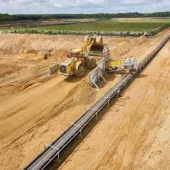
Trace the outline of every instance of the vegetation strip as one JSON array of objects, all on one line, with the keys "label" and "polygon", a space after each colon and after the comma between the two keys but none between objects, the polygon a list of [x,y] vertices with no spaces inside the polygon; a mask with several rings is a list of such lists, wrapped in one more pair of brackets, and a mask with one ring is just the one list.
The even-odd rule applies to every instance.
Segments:
[{"label": "vegetation strip", "polygon": [[[22,34],[29,33],[36,34],[40,34],[57,35],[92,35],[97,34],[97,35],[114,36],[140,36],[144,34],[144,32],[136,32],[132,31],[134,32],[125,31],[119,32],[121,31],[57,31],[59,30],[55,31],[49,31],[41,30],[43,31],[37,30],[10,30],[12,31],[8,30],[1,31],[4,33],[17,33]],[[170,24],[166,24],[162,26],[152,30],[148,31],[148,34],[152,36],[160,32],[169,27],[170,27]]]}]

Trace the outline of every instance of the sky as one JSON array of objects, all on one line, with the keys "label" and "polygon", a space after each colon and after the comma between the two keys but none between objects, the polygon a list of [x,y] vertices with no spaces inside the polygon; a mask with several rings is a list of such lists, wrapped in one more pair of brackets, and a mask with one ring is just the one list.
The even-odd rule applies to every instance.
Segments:
[{"label": "sky", "polygon": [[170,0],[0,0],[0,13],[19,14],[44,14],[71,13],[69,14],[76,13],[108,13],[137,12],[146,13],[157,12],[170,11]]}]

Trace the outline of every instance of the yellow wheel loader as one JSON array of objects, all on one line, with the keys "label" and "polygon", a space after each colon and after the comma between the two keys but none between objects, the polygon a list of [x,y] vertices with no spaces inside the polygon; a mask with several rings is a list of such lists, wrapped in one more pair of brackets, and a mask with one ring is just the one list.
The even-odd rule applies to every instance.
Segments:
[{"label": "yellow wheel loader", "polygon": [[103,44],[103,40],[102,37],[98,36],[88,36],[84,38],[84,42],[83,46],[79,49],[75,49],[70,51],[68,55],[67,59],[60,63],[60,74],[67,76],[71,76],[74,75],[78,77],[82,77],[84,75],[86,67],[88,69],[92,69],[96,67],[97,66],[98,67],[96,60],[97,56],[100,57],[105,58],[105,72],[121,73],[126,74],[127,72],[135,70],[138,66],[138,61],[134,58],[129,58],[125,59],[115,60],[110,59],[109,50],[106,45]]},{"label": "yellow wheel loader", "polygon": [[69,76],[76,75],[77,77],[81,77],[84,75],[86,67],[88,69],[90,69],[95,68],[97,64],[96,65],[96,61],[95,56],[99,56],[102,55],[104,47],[102,37],[96,36],[88,36],[84,38],[84,42],[83,46],[79,49],[77,49],[71,50],[67,57],[67,59],[60,63],[60,74],[62,75]]}]

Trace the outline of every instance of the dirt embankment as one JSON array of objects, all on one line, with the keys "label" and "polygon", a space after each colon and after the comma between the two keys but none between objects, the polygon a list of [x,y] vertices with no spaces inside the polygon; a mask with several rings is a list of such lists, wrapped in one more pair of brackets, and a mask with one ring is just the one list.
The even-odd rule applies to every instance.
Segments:
[{"label": "dirt embankment", "polygon": [[113,59],[122,58],[124,54],[128,52],[133,49],[133,48],[138,47],[147,41],[147,38],[145,36],[141,36],[141,37],[133,39],[129,39],[128,42],[122,42],[118,44],[113,47],[110,48],[110,52],[112,60]]},{"label": "dirt embankment", "polygon": [[[68,50],[81,47],[83,43],[83,36],[73,36],[75,35],[69,36],[65,35],[57,35],[52,35],[22,34],[1,34],[0,37],[0,54],[7,55],[14,55],[12,56],[18,55],[22,55],[20,56],[21,58],[23,54],[33,54],[40,55],[47,54],[47,55],[58,50]],[[119,38],[107,37],[103,37],[105,45],[106,44],[108,44],[109,48],[114,47],[114,46],[118,47],[118,50],[122,50],[121,53],[126,52],[131,49],[138,45],[139,45],[147,40],[143,35],[142,37],[138,38]]]},{"label": "dirt embankment", "polygon": [[66,57],[67,51],[71,48],[75,48],[77,43],[78,47],[81,41],[78,39],[80,38],[56,36],[31,35],[27,34],[28,35],[10,34],[0,34],[0,63],[1,67],[0,72],[1,77],[0,78],[0,95],[5,95],[11,93],[15,93],[20,91],[25,88],[29,87],[36,83],[40,83],[48,76],[49,66],[60,63],[62,59]]}]

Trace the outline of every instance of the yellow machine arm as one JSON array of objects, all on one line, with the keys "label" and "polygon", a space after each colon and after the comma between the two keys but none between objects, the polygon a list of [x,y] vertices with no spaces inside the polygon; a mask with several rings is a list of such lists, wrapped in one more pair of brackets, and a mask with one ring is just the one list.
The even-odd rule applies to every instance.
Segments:
[{"label": "yellow machine arm", "polygon": [[94,44],[94,40],[92,41],[88,41],[84,42],[83,46],[82,47],[83,50],[85,51],[91,49],[92,45]]},{"label": "yellow machine arm", "polygon": [[84,43],[82,47],[82,48],[84,51],[88,50],[86,51],[93,50],[103,50],[103,45],[104,47],[103,42],[103,41],[102,37],[98,36],[88,36],[84,37]]}]

